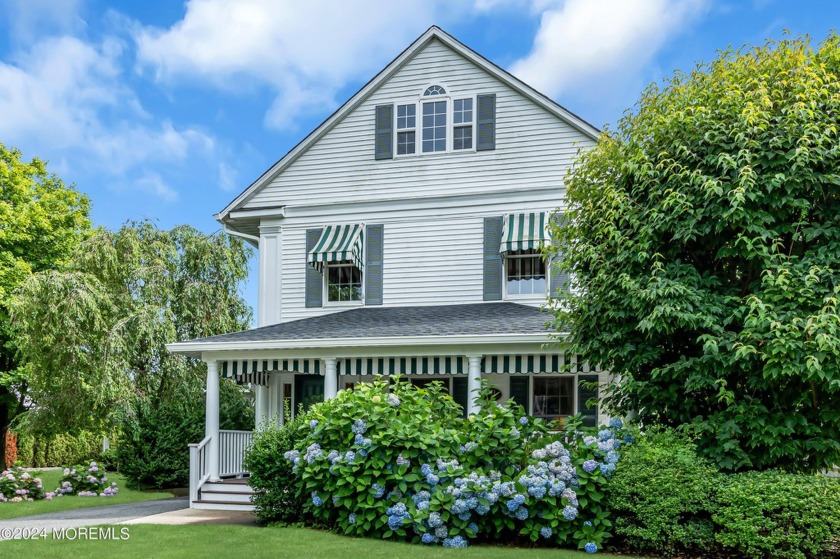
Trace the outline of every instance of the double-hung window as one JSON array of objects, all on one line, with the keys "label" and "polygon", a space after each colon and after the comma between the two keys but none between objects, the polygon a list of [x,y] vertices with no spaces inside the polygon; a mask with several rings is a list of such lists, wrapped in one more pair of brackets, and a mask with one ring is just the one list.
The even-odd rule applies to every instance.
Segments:
[{"label": "double-hung window", "polygon": [[397,155],[415,154],[416,130],[416,104],[397,105]]},{"label": "double-hung window", "polygon": [[422,102],[422,153],[441,152],[447,151],[447,100]]},{"label": "double-hung window", "polygon": [[307,263],[322,274],[324,303],[362,302],[365,238],[365,226],[361,224],[348,224],[346,225],[329,225],[324,227],[316,243],[307,253]]},{"label": "double-hung window", "polygon": [[543,212],[510,214],[503,216],[502,239],[500,250],[504,260],[504,265],[506,292],[510,296],[519,296],[528,295],[545,296],[548,285],[547,265],[542,254],[542,248],[551,241],[546,231],[547,214]]},{"label": "double-hung window", "polygon": [[453,150],[468,150],[473,148],[473,98],[454,100],[453,123]]},{"label": "double-hung window", "polygon": [[338,261],[338,262],[327,264],[325,276],[326,285],[327,301],[333,302],[362,301],[362,271],[356,264],[351,261]]},{"label": "double-hung window", "polygon": [[505,261],[507,292],[510,295],[537,295],[544,296],[546,292],[547,277],[546,272],[546,264],[540,250],[535,249],[508,252],[505,257]]},{"label": "double-hung window", "polygon": [[533,381],[533,399],[532,416],[550,419],[574,414],[574,397],[575,377],[540,377],[534,376]]}]

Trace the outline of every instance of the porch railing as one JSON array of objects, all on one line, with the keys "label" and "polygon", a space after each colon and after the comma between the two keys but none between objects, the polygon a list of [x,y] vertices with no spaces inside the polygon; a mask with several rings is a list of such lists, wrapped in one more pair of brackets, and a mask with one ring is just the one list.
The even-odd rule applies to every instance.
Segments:
[{"label": "porch railing", "polygon": [[190,507],[198,498],[200,487],[210,478],[208,455],[208,444],[211,438],[208,436],[198,443],[189,444],[190,462],[190,484],[189,488],[190,496]]},{"label": "porch railing", "polygon": [[250,445],[253,439],[253,431],[248,431],[220,430],[219,449],[220,455],[219,459],[220,477],[233,476],[241,476],[248,473],[243,466],[245,452]]}]

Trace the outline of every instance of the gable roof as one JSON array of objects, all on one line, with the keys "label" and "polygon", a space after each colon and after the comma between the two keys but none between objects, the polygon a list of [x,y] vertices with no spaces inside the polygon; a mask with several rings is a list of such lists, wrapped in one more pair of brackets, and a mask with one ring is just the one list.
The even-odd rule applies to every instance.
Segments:
[{"label": "gable roof", "polygon": [[315,143],[338,124],[349,113],[358,107],[382,84],[403,67],[432,40],[436,39],[477,66],[593,140],[597,140],[600,131],[595,127],[462,43],[437,26],[432,26],[324,121],[225,207],[222,211],[214,216],[216,220],[224,224],[231,212],[239,208],[295,161]]},{"label": "gable roof", "polygon": [[505,339],[511,337],[529,337],[540,342],[548,342],[550,314],[538,308],[510,302],[400,307],[365,307],[281,323],[249,330],[169,344],[170,351],[190,354],[209,349],[244,349],[255,343],[261,349],[312,347],[330,347],[344,344],[355,346],[381,344],[386,340],[393,342],[422,339],[434,343],[457,337]]}]

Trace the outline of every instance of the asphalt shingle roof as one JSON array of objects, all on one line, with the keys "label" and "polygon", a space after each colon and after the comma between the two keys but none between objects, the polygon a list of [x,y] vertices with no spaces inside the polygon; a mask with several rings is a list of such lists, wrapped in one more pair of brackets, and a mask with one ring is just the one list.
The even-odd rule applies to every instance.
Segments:
[{"label": "asphalt shingle roof", "polygon": [[277,324],[244,331],[191,340],[190,343],[246,342],[351,338],[383,338],[429,336],[464,336],[506,334],[531,334],[547,332],[547,323],[552,315],[534,307],[508,302],[495,303],[402,307],[365,307]]}]

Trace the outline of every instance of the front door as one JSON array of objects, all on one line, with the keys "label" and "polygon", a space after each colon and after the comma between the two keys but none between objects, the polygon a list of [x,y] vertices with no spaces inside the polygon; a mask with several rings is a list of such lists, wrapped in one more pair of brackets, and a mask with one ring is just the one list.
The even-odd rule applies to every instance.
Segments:
[{"label": "front door", "polygon": [[317,375],[295,375],[295,397],[293,413],[297,412],[299,406],[303,406],[304,411],[308,409],[312,404],[324,401],[324,377]]}]

